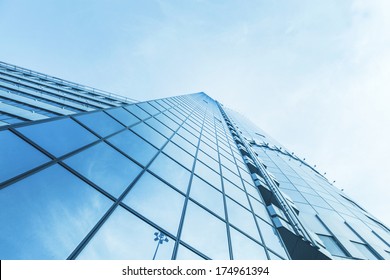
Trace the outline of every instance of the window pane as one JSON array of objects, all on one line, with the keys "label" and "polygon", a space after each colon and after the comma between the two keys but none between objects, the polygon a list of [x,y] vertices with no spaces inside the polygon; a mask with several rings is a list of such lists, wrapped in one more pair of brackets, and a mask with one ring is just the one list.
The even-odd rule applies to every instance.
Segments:
[{"label": "window pane", "polygon": [[163,152],[170,156],[187,168],[191,171],[193,166],[194,161],[194,157],[189,154],[182,149],[180,148],[172,142],[168,142],[168,144],[164,147]]},{"label": "window pane", "polygon": [[147,103],[149,102],[143,102],[136,105],[140,107],[147,112],[152,115],[154,115],[160,112],[155,108],[149,104]]},{"label": "window pane", "polygon": [[257,221],[263,238],[266,246],[283,257],[288,258],[286,254],[285,250],[279,237],[277,230],[272,226],[262,220],[258,218],[257,217]]},{"label": "window pane", "polygon": [[175,122],[173,121],[164,114],[160,114],[155,117],[157,119],[170,128],[174,131],[176,131],[178,129],[179,125]]},{"label": "window pane", "polygon": [[200,179],[196,176],[194,176],[192,181],[190,193],[191,198],[195,200],[217,214],[224,219],[225,217],[223,199],[222,193],[218,191],[210,185]]},{"label": "window pane", "polygon": [[188,249],[182,245],[179,245],[178,251],[177,253],[176,260],[204,260],[204,258],[203,258],[194,252]]},{"label": "window pane", "polygon": [[370,260],[376,260],[378,259],[368,247],[367,245],[356,242],[351,241],[365,257]]},{"label": "window pane", "polygon": [[149,169],[175,187],[184,193],[186,193],[189,184],[190,172],[180,165],[165,155],[160,153],[157,158],[154,160]]},{"label": "window pane", "polygon": [[136,125],[133,127],[131,129],[143,138],[158,148],[160,148],[164,145],[167,140],[167,139],[149,126],[144,123],[139,123],[141,124]]},{"label": "window pane", "polygon": [[57,157],[61,156],[75,150],[92,142],[98,140],[98,138],[81,126],[69,118],[63,119],[32,125],[26,126],[16,129],[27,137],[52,154]]},{"label": "window pane", "polygon": [[105,113],[101,111],[97,112],[91,113],[77,116],[76,119],[77,119],[88,127],[94,131],[99,135],[103,137],[105,137],[123,128],[123,126]]},{"label": "window pane", "polygon": [[[104,259],[121,260],[152,260],[158,243],[154,241],[155,233],[159,231],[153,227],[119,206],[83,250],[78,257],[78,259]],[[160,244],[155,259],[160,260],[167,260],[171,259],[173,248],[175,242],[171,238],[167,237],[168,241]]]},{"label": "window pane", "polygon": [[146,119],[146,118],[150,117],[150,115],[139,107],[135,105],[130,105],[125,107],[125,109],[129,111],[134,114],[134,115],[142,120]]},{"label": "window pane", "polygon": [[126,126],[130,126],[134,124],[139,121],[139,119],[135,117],[135,116],[124,109],[120,107],[121,108],[117,108],[110,110],[105,111],[110,115],[112,116]]},{"label": "window pane", "polygon": [[227,242],[226,224],[189,200],[187,207],[181,239],[207,256],[213,259],[230,259]]},{"label": "window pane", "polygon": [[196,161],[195,172],[200,177],[205,180],[213,186],[222,191],[221,186],[221,179],[220,175],[199,161]]},{"label": "window pane", "polygon": [[14,134],[8,131],[2,131],[0,134],[0,182],[2,182],[38,166],[50,160],[50,159],[43,154],[37,150],[32,146]]},{"label": "window pane", "polygon": [[200,150],[199,150],[197,155],[197,159],[201,161],[209,167],[213,169],[214,171],[218,172],[220,171],[220,167],[218,162],[210,157]]},{"label": "window pane", "polygon": [[112,137],[108,138],[108,141],[115,146],[132,158],[143,165],[146,166],[150,161],[157,153],[157,149],[141,138],[132,132],[127,130],[126,130]]},{"label": "window pane", "polygon": [[172,139],[172,141],[189,153],[192,155],[195,155],[196,149],[197,148],[182,137],[177,134],[175,134]]},{"label": "window pane", "polygon": [[346,257],[346,255],[343,249],[338,245],[336,240],[332,236],[322,235],[318,234],[318,237],[321,239],[325,246],[328,251],[333,255]]},{"label": "window pane", "polygon": [[229,196],[241,204],[245,207],[249,209],[250,209],[247,197],[245,192],[240,189],[230,182],[228,180],[224,179],[224,186],[225,194]]},{"label": "window pane", "polygon": [[257,260],[255,259],[262,260],[267,259],[267,257],[264,248],[260,245],[239,232],[231,227],[230,230],[231,237],[233,250],[233,258],[236,260]]},{"label": "window pane", "polygon": [[166,137],[169,138],[172,136],[173,132],[173,131],[163,124],[156,119],[155,118],[151,118],[146,121],[145,122],[157,131],[162,134]]},{"label": "window pane", "polygon": [[271,220],[265,205],[259,202],[258,200],[254,199],[250,196],[249,195],[249,199],[251,203],[253,210],[254,213],[258,216],[271,223]]},{"label": "window pane", "polygon": [[107,191],[115,197],[119,197],[122,193],[142,170],[140,167],[124,156],[103,142],[96,145],[71,157],[64,161],[68,165],[103,189]]},{"label": "window pane", "polygon": [[252,237],[257,240],[259,239],[259,234],[252,213],[247,210],[232,200],[228,198],[226,198],[226,200],[228,211],[229,222]]},{"label": "window pane", "polygon": [[184,201],[184,196],[183,196],[149,173],[145,173],[132,188],[128,195],[124,198],[123,202],[144,216],[168,231],[174,235],[176,235],[182,212]]},{"label": "window pane", "polygon": [[0,259],[66,259],[69,255],[110,207],[112,202],[100,193],[58,165],[55,165],[1,190],[0,191],[0,222],[3,226],[0,232]]}]

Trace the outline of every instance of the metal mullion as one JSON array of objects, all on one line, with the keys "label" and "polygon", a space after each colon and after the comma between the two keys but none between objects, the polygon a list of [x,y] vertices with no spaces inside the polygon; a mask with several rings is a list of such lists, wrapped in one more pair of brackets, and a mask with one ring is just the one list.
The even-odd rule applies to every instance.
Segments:
[{"label": "metal mullion", "polygon": [[[228,240],[228,244],[230,259],[232,260],[234,259],[232,243],[230,232],[230,224],[228,215],[228,211],[226,199],[226,194],[225,192],[223,179],[222,166],[220,157],[221,157],[219,150],[219,144],[217,136],[216,129],[215,118],[213,118],[214,120],[214,132],[216,140],[217,151],[218,155],[218,162],[220,175],[221,185],[223,195],[223,199],[226,221],[226,229]],[[213,100],[213,105],[216,106],[216,101]],[[213,112],[213,116],[215,115]]]},{"label": "metal mullion", "polygon": [[[190,190],[192,185],[192,179],[194,175],[195,165],[196,167],[197,155],[199,150],[200,140],[200,136],[199,136],[195,154],[194,157],[194,161],[191,172],[189,180],[189,184],[187,189],[187,193],[185,195],[185,200],[183,206],[182,212],[177,233],[177,238],[172,254],[172,260],[176,259],[178,248],[180,242],[179,241],[181,237],[182,230],[183,228],[185,215],[188,203]],[[204,118],[206,114],[207,110],[207,107],[204,111],[204,113],[201,131],[202,133],[203,128]],[[186,120],[191,116],[196,107],[195,107],[187,117]],[[178,129],[177,131],[183,126],[181,125]],[[184,121],[182,124],[186,123]]]}]

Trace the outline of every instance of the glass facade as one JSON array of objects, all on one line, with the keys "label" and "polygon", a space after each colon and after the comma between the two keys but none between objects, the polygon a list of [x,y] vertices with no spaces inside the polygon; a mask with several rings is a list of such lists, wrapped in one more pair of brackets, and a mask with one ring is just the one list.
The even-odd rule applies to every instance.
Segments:
[{"label": "glass facade", "polygon": [[[23,119],[15,113],[12,121],[4,122],[0,128],[0,224],[0,259],[295,259],[389,259],[390,230],[330,183],[312,167],[291,153],[243,117],[227,108],[203,93],[192,94],[144,102],[133,102],[61,80],[67,91],[83,90],[83,98],[100,99],[102,107],[88,107],[95,102],[84,102],[88,110],[36,119]],[[35,72],[28,72],[32,76],[19,77],[21,88],[32,83],[43,83],[49,93],[54,85]],[[6,80],[26,72],[2,63],[0,79]],[[20,110],[19,104],[7,104]],[[0,108],[1,116],[8,114]]]}]

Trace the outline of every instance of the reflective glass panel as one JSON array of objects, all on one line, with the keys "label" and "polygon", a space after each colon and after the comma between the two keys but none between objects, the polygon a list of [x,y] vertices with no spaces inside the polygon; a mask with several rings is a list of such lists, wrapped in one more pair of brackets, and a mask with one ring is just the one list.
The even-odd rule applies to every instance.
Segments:
[{"label": "reflective glass panel", "polygon": [[139,123],[141,124],[136,125],[131,128],[133,131],[152,144],[158,148],[160,148],[164,145],[167,140],[166,138],[156,131],[149,126],[144,123]]},{"label": "reflective glass panel", "polygon": [[8,130],[0,132],[0,182],[2,182],[38,166],[50,160],[49,158],[40,152],[32,146]]},{"label": "reflective glass panel", "polygon": [[378,259],[368,247],[366,244],[363,244],[356,242],[351,241],[365,257],[370,260],[376,260]]},{"label": "reflective glass panel", "polygon": [[156,155],[158,150],[150,144],[129,130],[126,130],[107,139],[109,142],[114,145],[129,156],[138,162],[145,166],[149,163],[152,158]]},{"label": "reflective glass panel", "polygon": [[192,155],[195,155],[196,149],[196,147],[182,137],[177,134],[175,134],[172,139],[172,141],[189,153]]},{"label": "reflective glass panel", "polygon": [[276,229],[272,226],[262,220],[258,218],[256,218],[263,238],[266,246],[283,257],[287,258],[287,255],[285,251]]},{"label": "reflective glass panel", "polygon": [[143,103],[139,103],[136,105],[140,107],[151,115],[154,115],[160,112],[156,109],[156,108],[152,106],[147,102],[141,102]]},{"label": "reflective glass panel", "polygon": [[143,120],[147,118],[151,116],[146,112],[136,105],[130,105],[124,108],[132,113],[137,117],[142,120]]},{"label": "reflective glass panel", "polygon": [[172,142],[168,142],[168,144],[164,147],[163,152],[170,156],[187,168],[191,171],[193,166],[194,161],[194,157],[189,154]]},{"label": "reflective glass panel", "polygon": [[144,216],[168,231],[174,235],[176,234],[182,211],[184,201],[184,197],[179,193],[149,173],[145,173],[132,188],[123,201],[126,204]]},{"label": "reflective glass panel", "polygon": [[245,207],[249,209],[250,209],[246,193],[227,180],[223,178],[225,194],[229,196],[241,204]]},{"label": "reflective glass panel", "polygon": [[254,199],[250,196],[249,195],[249,199],[251,203],[253,210],[254,213],[258,216],[269,222],[271,222],[270,217],[267,211],[266,206],[258,201],[259,200]]},{"label": "reflective glass panel", "polygon": [[322,235],[318,234],[319,238],[321,239],[325,246],[328,251],[333,255],[346,257],[346,255],[344,251],[338,244],[336,240],[332,236]]},{"label": "reflective glass panel", "polygon": [[105,143],[102,142],[87,149],[63,161],[68,165],[100,187],[116,197],[119,197],[121,193],[122,193],[142,170],[143,169]]},{"label": "reflective glass panel", "polygon": [[102,111],[97,112],[85,114],[84,114],[77,116],[76,119],[77,119],[85,125],[91,129],[99,135],[103,137],[105,137],[123,128],[123,126],[118,122]]},{"label": "reflective glass panel", "polygon": [[120,107],[121,108],[117,108],[110,110],[105,111],[110,115],[112,116],[126,126],[130,126],[134,124],[139,121],[139,119],[135,117],[135,116],[124,109]]},{"label": "reflective glass panel", "polygon": [[226,196],[226,201],[227,205],[229,222],[257,240],[259,239],[259,235],[255,222],[254,218],[251,212],[250,212],[232,200],[227,197]]},{"label": "reflective glass panel", "polygon": [[194,252],[188,249],[182,245],[179,245],[178,251],[177,253],[176,260],[204,260],[204,258],[203,258]]},{"label": "reflective glass panel", "polygon": [[69,118],[61,119],[22,127],[17,129],[19,131],[30,139],[55,156],[58,157],[75,150],[92,142],[98,140],[98,138],[81,126]]},{"label": "reflective glass panel", "polygon": [[157,119],[170,128],[174,131],[176,131],[179,126],[178,124],[169,118],[164,114],[160,114],[155,117]]},{"label": "reflective glass panel", "polygon": [[210,157],[200,150],[199,150],[197,155],[197,159],[201,161],[209,167],[213,169],[214,171],[219,172],[220,170],[220,166],[218,162]]},{"label": "reflective glass panel", "polygon": [[195,172],[198,175],[203,179],[205,180],[213,186],[222,191],[221,186],[221,179],[220,175],[199,161],[196,161]]},{"label": "reflective glass panel", "polygon": [[196,176],[194,176],[192,180],[191,188],[190,193],[190,197],[206,207],[217,214],[224,219],[225,218],[224,209],[223,198],[222,193],[218,191],[210,185]]},{"label": "reflective glass panel", "polygon": [[188,192],[187,191],[190,176],[190,172],[183,167],[179,164],[175,162],[164,154],[159,154],[157,158],[154,160],[149,169],[175,187],[184,193]]},{"label": "reflective glass panel", "polygon": [[229,254],[226,229],[226,224],[189,200],[187,207],[181,239],[207,256],[213,259],[229,259]]},{"label": "reflective glass panel", "polygon": [[[153,227],[126,210],[119,206],[103,225],[79,255],[77,259],[101,259],[106,260],[110,259],[115,260],[152,260],[156,251],[157,243],[155,240],[155,234],[160,232]],[[164,241],[159,247],[155,257],[156,260],[167,260],[171,259],[173,249],[175,241],[168,237],[168,242]]]},{"label": "reflective glass panel", "polygon": [[233,250],[233,259],[238,260],[257,260],[255,259],[262,260],[267,259],[267,257],[264,248],[260,245],[231,227],[230,232]]},{"label": "reflective glass panel", "polygon": [[110,200],[94,189],[58,165],[54,165],[44,170],[1,190],[0,191],[0,222],[2,226],[0,233],[0,259],[66,259],[104,214],[112,204]]},{"label": "reflective glass panel", "polygon": [[151,118],[145,121],[145,122],[157,131],[163,135],[168,138],[170,138],[174,132],[166,126],[164,125],[156,119],[155,118]]}]

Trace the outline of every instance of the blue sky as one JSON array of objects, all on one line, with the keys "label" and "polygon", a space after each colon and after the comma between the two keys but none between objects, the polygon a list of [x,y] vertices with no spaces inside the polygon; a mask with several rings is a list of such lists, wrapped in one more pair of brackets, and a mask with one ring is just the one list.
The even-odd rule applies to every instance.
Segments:
[{"label": "blue sky", "polygon": [[362,1],[313,0],[291,1],[202,1],[131,1],[127,0],[107,1],[47,1],[0,0],[0,60],[140,100],[157,98],[202,91],[248,117],[280,142],[327,174],[329,179],[386,223],[390,225],[389,181],[390,133],[389,93],[390,53],[390,18],[386,13],[390,8],[390,2],[384,0]]}]

